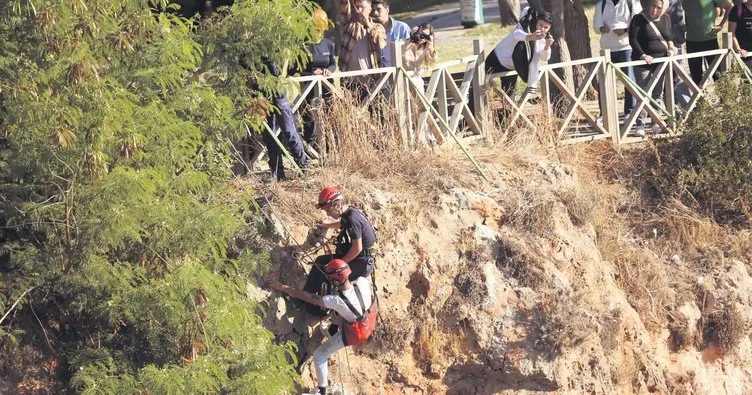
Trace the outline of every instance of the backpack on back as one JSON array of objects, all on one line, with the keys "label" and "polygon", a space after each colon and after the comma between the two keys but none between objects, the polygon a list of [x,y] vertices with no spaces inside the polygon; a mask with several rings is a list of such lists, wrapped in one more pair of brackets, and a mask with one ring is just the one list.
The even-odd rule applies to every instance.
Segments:
[{"label": "backpack on back", "polygon": [[356,295],[360,304],[363,314],[359,314],[358,312],[340,290],[339,295],[340,297],[356,317],[355,321],[351,323],[343,320],[342,325],[344,346],[353,346],[363,344],[368,340],[375,330],[378,312],[378,307],[373,298],[370,307],[366,310],[359,288],[353,283]]}]

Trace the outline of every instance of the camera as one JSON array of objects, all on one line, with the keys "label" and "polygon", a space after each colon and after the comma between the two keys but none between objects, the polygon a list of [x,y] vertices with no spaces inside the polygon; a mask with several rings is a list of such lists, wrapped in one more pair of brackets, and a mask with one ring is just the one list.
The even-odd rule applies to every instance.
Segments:
[{"label": "camera", "polygon": [[431,41],[431,37],[430,35],[417,32],[411,34],[410,38],[411,42],[416,43],[417,43],[422,39],[427,41]]}]

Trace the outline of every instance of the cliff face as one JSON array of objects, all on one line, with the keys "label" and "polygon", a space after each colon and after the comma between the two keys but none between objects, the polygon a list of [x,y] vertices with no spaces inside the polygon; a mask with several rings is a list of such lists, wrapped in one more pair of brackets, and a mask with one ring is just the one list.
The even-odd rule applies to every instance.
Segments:
[{"label": "cliff face", "polygon": [[[286,237],[272,255],[282,270],[283,281],[302,287],[308,265],[296,263],[288,251],[311,249],[303,240],[315,213],[300,209],[314,200],[317,186],[338,183],[352,201],[363,207],[378,229],[383,255],[379,259],[376,275],[381,315],[378,332],[368,344],[341,352],[329,361],[332,381],[343,385],[345,393],[445,393],[468,394],[515,393],[523,390],[574,393],[748,393],[752,388],[752,344],[748,327],[752,313],[752,281],[747,250],[722,245],[720,236],[690,245],[682,243],[699,236],[696,216],[678,226],[680,215],[663,218],[634,208],[640,204],[640,194],[575,166],[556,163],[544,157],[527,155],[523,157],[486,158],[484,165],[492,182],[467,181],[468,173],[448,173],[429,187],[342,175],[338,181],[336,174],[305,182],[277,186],[271,193],[286,205],[269,205]],[[315,325],[296,304],[272,294],[267,324],[281,339],[298,342],[306,359],[301,368],[305,384],[312,387],[314,378],[309,356],[322,339]],[[634,227],[636,218],[650,222]],[[686,236],[675,236],[683,228]]]}]

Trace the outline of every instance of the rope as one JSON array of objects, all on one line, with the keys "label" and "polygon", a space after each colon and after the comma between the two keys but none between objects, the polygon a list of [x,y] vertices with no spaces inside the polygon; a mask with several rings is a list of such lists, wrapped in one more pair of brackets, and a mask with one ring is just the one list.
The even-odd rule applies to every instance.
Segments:
[{"label": "rope", "polygon": [[[350,378],[350,382],[355,382],[352,372],[350,363],[349,358],[349,353],[347,349],[347,347],[345,347],[346,363],[348,370]],[[344,388],[344,384],[343,387],[343,394],[345,393]]]},{"label": "rope", "polygon": [[[487,177],[478,163],[469,151],[451,129],[435,108],[430,104],[424,94],[416,87],[414,82],[409,78],[404,78],[408,81],[408,85],[413,85],[414,91],[421,100],[425,108],[429,110],[446,130],[461,149],[465,155],[472,163],[479,174],[485,181],[490,182],[490,181]],[[400,73],[407,77],[407,71],[402,67],[398,67],[399,73]]]},{"label": "rope", "polygon": [[[288,151],[280,141],[274,132],[265,121],[263,124],[264,127],[270,135],[281,150],[283,154],[294,167],[301,178],[305,178],[305,173],[298,165],[292,157]],[[249,125],[245,125],[249,134],[250,130],[248,126]]]}]

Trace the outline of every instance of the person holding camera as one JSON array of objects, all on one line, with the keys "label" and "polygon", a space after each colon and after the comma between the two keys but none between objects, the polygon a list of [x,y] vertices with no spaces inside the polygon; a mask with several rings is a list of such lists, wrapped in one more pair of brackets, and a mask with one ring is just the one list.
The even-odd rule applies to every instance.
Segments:
[{"label": "person holding camera", "polygon": [[437,61],[437,54],[433,40],[433,28],[430,24],[426,23],[412,29],[410,40],[405,46],[403,56],[403,64],[406,70],[412,72],[411,78],[423,91],[423,80],[420,75],[424,69],[430,68],[435,66]]},{"label": "person holding camera", "polygon": [[[498,44],[485,60],[486,72],[490,74],[516,70],[520,78],[527,83],[527,92],[533,95],[537,94],[537,90],[539,78],[539,64],[541,60],[546,61],[550,58],[553,39],[549,33],[553,20],[552,15],[548,12],[538,10],[532,7],[526,7],[521,13],[520,20],[513,31]],[[513,98],[517,79],[517,74],[501,77],[502,90],[509,96]]]},{"label": "person holding camera", "polygon": [[373,21],[370,15],[372,11],[371,0],[340,0],[340,7],[339,21],[342,31],[342,43],[339,49],[339,71],[347,71],[362,70],[381,67],[381,51],[386,45],[386,33],[383,26]]}]

